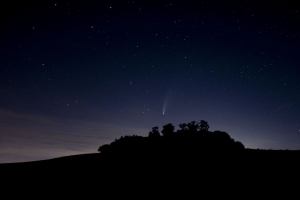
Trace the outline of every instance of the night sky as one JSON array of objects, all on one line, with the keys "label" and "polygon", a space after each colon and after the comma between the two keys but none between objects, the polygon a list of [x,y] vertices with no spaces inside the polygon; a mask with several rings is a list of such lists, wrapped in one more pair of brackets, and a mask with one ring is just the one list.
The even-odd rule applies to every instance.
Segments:
[{"label": "night sky", "polygon": [[208,121],[211,131],[218,130],[225,131],[234,139],[243,143],[247,148],[300,150],[300,7],[296,0],[282,1],[275,0],[249,1],[171,1],[92,1],[67,0],[31,1],[23,1],[8,1],[0,7],[0,163],[38,160],[85,153],[96,153],[99,146],[109,143],[125,135],[136,135],[147,136],[152,127],[159,126],[161,131],[164,124],[171,123],[178,129],[178,124],[204,120]]}]

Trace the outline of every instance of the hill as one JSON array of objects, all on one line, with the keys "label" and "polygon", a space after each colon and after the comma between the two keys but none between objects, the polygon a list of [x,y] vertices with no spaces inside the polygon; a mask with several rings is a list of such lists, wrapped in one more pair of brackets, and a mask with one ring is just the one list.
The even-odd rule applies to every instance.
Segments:
[{"label": "hill", "polygon": [[39,187],[55,182],[55,187],[63,188],[67,186],[75,187],[80,186],[85,191],[98,185],[104,193],[107,188],[146,188],[155,194],[162,189],[165,193],[168,188],[185,192],[196,187],[192,194],[200,189],[204,191],[212,186],[216,189],[229,188],[229,182],[236,187],[249,186],[250,182],[259,185],[273,185],[279,180],[289,182],[291,177],[297,177],[300,165],[298,161],[300,151],[246,149],[242,143],[234,140],[228,133],[220,131],[211,132],[206,129],[202,130],[184,129],[174,132],[171,123],[164,127],[161,136],[156,126],[149,133],[149,137],[135,136],[123,136],[110,143],[99,147],[99,153],[69,156],[47,160],[21,163],[0,164],[0,169],[3,173],[1,179],[6,185],[26,187],[29,180],[34,184],[30,186]]}]

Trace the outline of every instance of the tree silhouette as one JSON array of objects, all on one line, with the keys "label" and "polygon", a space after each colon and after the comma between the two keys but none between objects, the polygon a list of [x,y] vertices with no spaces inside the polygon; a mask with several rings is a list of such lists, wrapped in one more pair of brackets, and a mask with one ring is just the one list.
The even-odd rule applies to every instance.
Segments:
[{"label": "tree silhouette", "polygon": [[148,137],[153,138],[160,137],[161,136],[159,130],[158,132],[158,127],[156,126],[151,129],[153,130],[149,132]]},{"label": "tree silhouette", "polygon": [[[179,124],[180,130],[174,131],[174,127],[171,122],[163,126],[163,130],[161,132],[163,137],[162,138],[157,126],[153,127],[149,133],[148,137],[144,137],[135,135],[131,136],[122,136],[118,139],[117,139],[109,145],[103,145],[97,150],[105,154],[112,153],[116,155],[124,155],[128,156],[132,155],[137,156],[149,155],[151,156],[156,155],[152,157],[170,155],[177,156],[178,154],[183,155],[196,156],[203,153],[216,152],[241,151],[245,149],[244,145],[240,142],[234,140],[228,133],[221,131],[213,131],[215,132],[208,131],[209,127],[208,122],[201,120],[199,124],[194,121],[187,123],[183,123]],[[202,135],[197,133],[202,132]]]},{"label": "tree silhouette", "polygon": [[189,128],[187,128],[187,124],[185,123],[180,123],[182,124],[179,124],[180,129],[181,127],[181,131],[185,131]]},{"label": "tree silhouette", "polygon": [[214,131],[213,134],[214,134],[216,138],[219,138],[217,139],[223,141],[227,141],[231,140],[231,137],[230,136],[227,132],[216,130],[218,131]]},{"label": "tree silhouette", "polygon": [[245,148],[245,147],[240,141],[236,141],[235,144],[235,148],[238,150],[244,150]]},{"label": "tree silhouette", "polygon": [[103,153],[109,150],[110,146],[109,144],[105,144],[101,146],[98,148],[99,153],[100,152]]},{"label": "tree silhouette", "polygon": [[209,127],[208,123],[209,122],[202,120],[200,122],[200,131],[208,131]]},{"label": "tree silhouette", "polygon": [[187,124],[187,125],[189,132],[197,132],[197,130],[199,127],[199,125],[195,122],[197,121],[193,121]]},{"label": "tree silhouette", "polygon": [[173,123],[169,123],[163,126],[163,130],[161,131],[163,135],[163,136],[168,135],[174,133],[174,129],[175,127],[171,124]]}]

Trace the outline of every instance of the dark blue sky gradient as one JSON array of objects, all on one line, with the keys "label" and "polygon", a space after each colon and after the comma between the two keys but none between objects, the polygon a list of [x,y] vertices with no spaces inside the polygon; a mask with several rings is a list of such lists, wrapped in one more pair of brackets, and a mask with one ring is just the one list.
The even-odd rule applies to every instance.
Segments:
[{"label": "dark blue sky gradient", "polygon": [[64,1],[34,1],[9,1],[6,7],[1,8],[0,33],[0,163],[45,159],[74,154],[96,152],[100,145],[111,142],[122,135],[147,135],[153,126],[161,126],[170,122],[178,128],[179,123],[204,120],[209,122],[210,130],[220,130],[228,132],[234,139],[240,141],[248,148],[277,149],[300,149],[300,61],[299,57],[300,47],[300,7],[297,1],[262,1],[258,2],[236,1],[153,1]]}]

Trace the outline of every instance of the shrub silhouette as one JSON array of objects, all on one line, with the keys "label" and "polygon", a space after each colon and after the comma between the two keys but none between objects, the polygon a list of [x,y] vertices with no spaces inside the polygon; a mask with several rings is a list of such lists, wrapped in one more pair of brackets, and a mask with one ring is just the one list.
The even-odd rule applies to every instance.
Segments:
[{"label": "shrub silhouette", "polygon": [[235,148],[239,150],[244,150],[245,148],[245,147],[240,141],[236,141],[235,144]]},{"label": "shrub silhouette", "polygon": [[109,151],[110,147],[110,145],[109,144],[105,144],[101,146],[98,148],[98,150],[99,152],[104,153],[108,151]]}]

